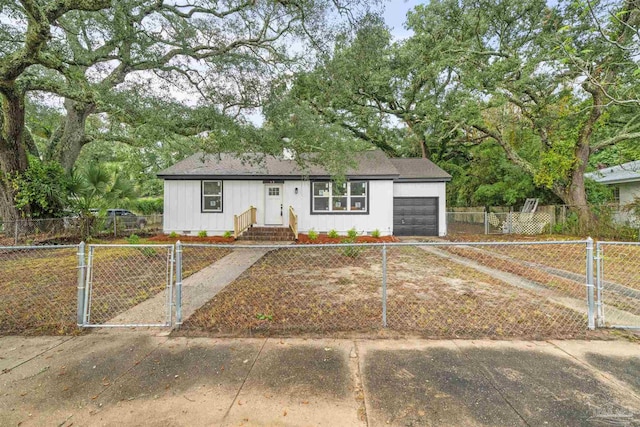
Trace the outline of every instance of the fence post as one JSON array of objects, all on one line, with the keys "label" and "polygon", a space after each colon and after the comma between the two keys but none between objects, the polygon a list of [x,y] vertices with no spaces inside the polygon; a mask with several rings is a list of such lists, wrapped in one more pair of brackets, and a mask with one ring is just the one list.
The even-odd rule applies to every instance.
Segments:
[{"label": "fence post", "polygon": [[118,217],[115,215],[115,211],[114,213],[113,219],[114,229],[114,237],[118,238],[117,237],[117,221]]},{"label": "fence post", "polygon": [[382,251],[382,325],[385,329],[387,326],[387,251],[386,244],[383,244]]},{"label": "fence post", "polygon": [[84,314],[85,292],[85,243],[81,242],[78,246],[78,251],[77,255],[78,261],[77,286],[77,325],[82,326],[84,322],[83,320]]},{"label": "fence post", "polygon": [[179,239],[176,243],[176,259],[175,257],[176,266],[176,326],[179,327],[182,323],[182,245]]},{"label": "fence post", "polygon": [[485,235],[488,235],[489,233],[488,215],[488,214],[485,208],[484,215],[484,219]]},{"label": "fence post", "polygon": [[605,327],[605,321],[602,296],[604,272],[603,271],[603,249],[600,242],[596,242],[596,247],[596,295],[597,299],[596,304],[597,308],[596,317],[597,327]]},{"label": "fence post", "polygon": [[14,245],[17,246],[18,244],[18,222],[17,218],[14,222]]},{"label": "fence post", "polygon": [[593,239],[588,236],[586,246],[586,276],[588,315],[588,329],[592,330],[595,329],[594,290],[594,252]]}]

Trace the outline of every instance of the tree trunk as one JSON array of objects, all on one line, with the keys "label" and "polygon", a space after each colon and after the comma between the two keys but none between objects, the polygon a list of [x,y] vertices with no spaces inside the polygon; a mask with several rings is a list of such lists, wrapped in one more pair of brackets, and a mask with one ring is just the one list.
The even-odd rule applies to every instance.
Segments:
[{"label": "tree trunk", "polygon": [[429,158],[430,153],[425,140],[424,135],[416,131],[414,127],[414,123],[410,120],[404,119],[405,123],[410,131],[415,137],[417,139],[421,155],[421,157],[426,159]]},{"label": "tree trunk", "polygon": [[3,84],[0,88],[0,94],[2,102],[2,120],[0,124],[0,217],[4,221],[12,221],[31,214],[28,207],[21,210],[17,209],[14,202],[15,191],[10,180],[28,169],[27,151],[24,144],[23,134],[25,127],[25,117],[24,96],[12,82]]},{"label": "tree trunk", "polygon": [[58,161],[67,172],[71,171],[80,153],[82,148],[87,142],[85,130],[86,121],[89,115],[95,111],[95,105],[82,103],[68,99],[65,99],[64,105],[66,110],[66,115],[63,123],[59,129],[54,132],[49,145],[47,153],[47,159]]}]

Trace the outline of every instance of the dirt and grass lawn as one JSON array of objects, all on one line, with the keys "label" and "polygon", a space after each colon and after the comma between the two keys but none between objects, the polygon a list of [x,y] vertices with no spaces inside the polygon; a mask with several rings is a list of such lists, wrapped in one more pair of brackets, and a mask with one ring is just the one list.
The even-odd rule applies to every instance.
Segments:
[{"label": "dirt and grass lawn", "polygon": [[[43,247],[29,250],[5,249],[0,251],[0,335],[66,335],[79,333],[77,326],[77,247],[63,248]],[[94,253],[93,289],[91,296],[91,323],[103,323],[165,290],[167,273],[167,249],[139,248],[97,247]],[[219,249],[215,251],[205,251],[190,260],[185,269],[185,277],[213,263],[231,251]]]},{"label": "dirt and grass lawn", "polygon": [[[382,330],[382,248],[362,246],[357,248],[318,248],[288,247],[271,251],[200,309],[183,324],[185,333],[249,335],[287,335],[299,333],[335,333],[361,331],[370,333]],[[396,333],[435,337],[528,337],[565,338],[581,336],[586,333],[586,311],[583,306],[577,310],[563,300],[573,298],[562,278],[544,276],[545,292],[535,289],[522,289],[494,276],[415,247],[404,246],[387,248],[387,329]]]}]

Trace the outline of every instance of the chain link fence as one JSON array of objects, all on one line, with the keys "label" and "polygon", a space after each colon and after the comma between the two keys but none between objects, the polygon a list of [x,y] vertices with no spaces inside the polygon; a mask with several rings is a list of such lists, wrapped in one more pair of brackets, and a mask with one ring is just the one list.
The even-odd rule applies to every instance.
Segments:
[{"label": "chain link fence", "polygon": [[[231,246],[184,245],[183,263],[186,267],[225,254],[223,258],[207,268],[206,275],[210,277],[223,276],[226,280],[216,283],[220,291],[184,321],[182,329],[221,334],[245,335],[262,334],[328,333],[347,331],[372,331],[382,326],[381,289],[382,254],[379,247],[367,245],[353,245]],[[184,279],[182,286],[184,311],[189,304],[189,300],[197,296],[203,279],[199,274]]]},{"label": "chain link fence", "polygon": [[77,332],[76,319],[78,261],[77,257],[78,246],[14,247],[0,247],[0,335],[14,334],[31,335],[49,335],[72,334]]},{"label": "chain link fence", "polygon": [[76,243],[90,236],[95,238],[126,237],[132,234],[143,235],[153,235],[162,232],[163,215],[150,215],[146,216],[128,215],[126,216],[104,216],[72,217],[45,219],[27,219],[15,221],[0,221],[0,246],[16,246],[20,245]]},{"label": "chain link fence", "polygon": [[76,326],[125,326],[176,325],[183,333],[220,336],[285,335],[309,334],[314,335],[415,336],[445,338],[569,338],[586,336],[594,326],[638,328],[640,289],[640,245],[602,242],[594,249],[592,241],[505,242],[428,242],[377,244],[295,245],[178,244],[175,251],[172,245],[89,245],[69,246],[0,247],[0,334],[71,334],[80,331]]},{"label": "chain link fence", "polygon": [[83,327],[106,326],[171,326],[172,318],[174,245],[88,245],[88,251],[86,275],[86,283],[82,292],[84,297],[82,323]]},{"label": "chain link fence", "polygon": [[497,337],[563,338],[584,335],[588,327],[585,242],[555,243],[549,244],[436,244],[394,246],[388,247],[388,327],[402,331],[410,331],[432,337],[458,337],[462,338]]},{"label": "chain link fence", "polygon": [[475,212],[447,212],[447,234],[487,234],[486,225],[486,213],[483,211],[477,211]]},{"label": "chain link fence", "polygon": [[640,329],[640,243],[620,242],[598,242],[596,251],[597,273],[596,287],[597,297],[598,326],[602,326],[632,329]]},{"label": "chain link fence", "polygon": [[[235,268],[242,272],[217,285],[220,290],[183,322],[183,331],[236,336],[260,334],[277,335],[303,333],[379,332],[383,330],[429,337],[552,337],[563,338],[584,335],[589,327],[589,312],[587,302],[587,241],[514,244],[508,243],[426,243],[371,245],[313,245],[233,247],[212,246],[184,247],[184,265],[202,260],[212,251],[230,252],[206,268],[212,277]],[[182,287],[185,296],[193,290],[187,277]],[[253,253],[259,253],[258,260],[245,260]],[[199,278],[193,286],[201,286]]]}]

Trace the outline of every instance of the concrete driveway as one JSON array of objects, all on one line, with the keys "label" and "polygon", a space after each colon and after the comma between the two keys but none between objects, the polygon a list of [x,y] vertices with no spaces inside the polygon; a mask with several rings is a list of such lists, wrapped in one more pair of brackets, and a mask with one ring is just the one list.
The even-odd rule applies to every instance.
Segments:
[{"label": "concrete driveway", "polygon": [[0,337],[0,425],[52,425],[57,426],[108,425],[183,426],[206,425],[245,426],[392,426],[455,425],[640,425],[640,344],[624,341],[486,341],[241,339],[177,338],[147,334],[114,331],[75,337]]}]

